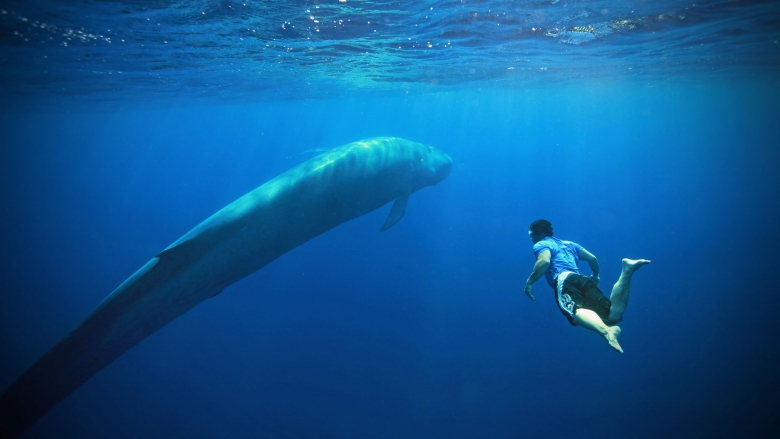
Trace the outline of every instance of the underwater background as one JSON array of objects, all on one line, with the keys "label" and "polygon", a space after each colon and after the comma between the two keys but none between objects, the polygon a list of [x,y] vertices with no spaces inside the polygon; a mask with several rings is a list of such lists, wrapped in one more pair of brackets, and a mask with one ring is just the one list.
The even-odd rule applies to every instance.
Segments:
[{"label": "underwater background", "polygon": [[[434,146],[454,158],[449,178],[411,195],[405,217],[390,230],[379,232],[390,205],[342,225],[293,250],[170,323],[116,360],[47,413],[21,437],[30,438],[255,438],[777,437],[780,427],[777,255],[780,244],[780,3],[767,1],[337,1],[26,1],[0,1],[0,204],[0,388],[6,388],[140,266],[203,220],[247,192],[324,150],[369,137],[397,136]],[[616,354],[599,336],[567,324],[543,279],[535,285],[533,303],[521,291],[534,263],[527,225],[542,217],[553,222],[556,237],[576,241],[600,258],[602,289],[608,293],[624,257],[653,260],[635,274],[620,340],[626,354]]]}]

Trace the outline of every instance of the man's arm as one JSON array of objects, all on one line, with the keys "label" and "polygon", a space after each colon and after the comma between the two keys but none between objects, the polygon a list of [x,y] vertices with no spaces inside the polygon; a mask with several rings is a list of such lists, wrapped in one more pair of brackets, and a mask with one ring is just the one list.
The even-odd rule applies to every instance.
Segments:
[{"label": "man's arm", "polygon": [[549,267],[551,254],[549,250],[543,250],[538,256],[531,274],[527,280],[524,290],[525,294],[532,300],[536,300],[534,296],[531,292],[534,283],[541,278]]},{"label": "man's arm", "polygon": [[578,255],[580,259],[586,261],[591,269],[592,273],[591,279],[598,285],[600,281],[599,270],[599,266],[597,258],[592,254],[583,248],[578,251]]}]

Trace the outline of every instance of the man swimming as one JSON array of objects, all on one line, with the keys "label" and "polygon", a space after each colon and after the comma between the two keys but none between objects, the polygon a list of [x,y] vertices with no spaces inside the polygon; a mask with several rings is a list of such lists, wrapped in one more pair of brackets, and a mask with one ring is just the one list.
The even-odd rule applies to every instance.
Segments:
[{"label": "man swimming", "polygon": [[[610,298],[607,299],[599,288],[599,265],[596,257],[579,244],[554,238],[552,225],[548,220],[540,219],[532,223],[529,228],[529,235],[534,244],[533,250],[537,259],[532,272],[526,283],[524,291],[531,300],[535,300],[532,290],[534,283],[544,275],[548,283],[554,290],[559,308],[573,326],[579,325],[602,335],[613,348],[619,352],[623,351],[617,340],[622,330],[616,325],[622,320],[629,296],[629,286],[632,275],[638,268],[651,262],[644,259],[632,260],[623,258],[621,275],[613,287]],[[578,264],[580,259],[587,262],[592,272],[591,278],[579,274]]]}]

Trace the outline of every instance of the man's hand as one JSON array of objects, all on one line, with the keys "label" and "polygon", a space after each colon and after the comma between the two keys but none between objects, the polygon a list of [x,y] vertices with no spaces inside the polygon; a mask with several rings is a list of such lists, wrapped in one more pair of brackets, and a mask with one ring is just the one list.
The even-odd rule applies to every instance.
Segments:
[{"label": "man's hand", "polygon": [[535,301],[535,297],[532,293],[533,284],[526,283],[524,290],[525,294],[533,301]]},{"label": "man's hand", "polygon": [[590,276],[590,279],[595,283],[597,287],[599,287],[600,281],[600,277],[598,274],[594,274]]}]

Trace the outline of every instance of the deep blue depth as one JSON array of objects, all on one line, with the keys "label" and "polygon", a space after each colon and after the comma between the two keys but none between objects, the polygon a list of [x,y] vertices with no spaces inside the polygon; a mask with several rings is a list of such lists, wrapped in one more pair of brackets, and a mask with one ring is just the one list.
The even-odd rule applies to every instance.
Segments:
[{"label": "deep blue depth", "polygon": [[[30,437],[562,437],[576,427],[584,437],[599,437],[609,431],[624,437],[700,437],[774,428],[771,411],[777,401],[777,332],[771,300],[772,250],[778,243],[778,88],[770,84],[712,83],[697,87],[624,85],[506,92],[490,90],[453,94],[122,111],[107,113],[31,113],[3,115],[2,334],[2,383],[5,387],[134,270],[207,216],[249,190],[307,158],[305,149],[333,146],[364,137],[391,134],[429,143],[449,153],[456,161],[449,179],[412,197],[405,219],[386,233],[378,232],[389,207],[352,221],[296,249],[165,327],[90,380],[29,430]],[[600,258],[606,290],[617,277],[621,257],[646,257],[654,262],[636,273],[621,340],[627,354],[620,356],[594,334],[569,326],[556,308],[549,288],[540,281],[533,304],[521,292],[533,261],[526,226],[539,216],[552,220],[558,236],[579,241]]]},{"label": "deep blue depth", "polygon": [[[437,147],[455,160],[448,179],[411,196],[405,217],[389,231],[379,232],[389,205],[317,237],[188,312],[126,353],[55,407],[24,434],[24,438],[622,438],[775,437],[778,433],[780,330],[776,320],[775,252],[780,246],[780,47],[775,3],[704,1],[693,11],[679,1],[622,3],[554,0],[543,4],[508,2],[430,2],[441,15],[397,54],[393,46],[429,13],[420,1],[379,5],[349,0],[350,14],[392,17],[375,41],[369,28],[348,28],[307,40],[316,30],[303,11],[320,3],[335,20],[345,14],[334,1],[273,3],[251,2],[252,14],[236,15],[229,0],[191,4],[183,11],[170,2],[82,2],[47,9],[44,1],[7,3],[0,20],[0,258],[0,390],[7,387],[141,265],[213,213],[259,185],[313,156],[308,150],[334,147],[373,136],[398,136]],[[521,291],[534,263],[527,226],[539,217],[551,220],[557,236],[579,242],[600,259],[603,289],[608,295],[624,257],[653,260],[635,274],[620,341],[626,354],[616,354],[599,336],[567,324],[543,279],[535,285],[533,303]],[[65,28],[100,27],[112,16],[111,44],[99,39],[63,47],[63,32],[37,27],[28,41],[29,16]],[[257,56],[243,44],[246,25],[266,26],[263,39],[285,36],[276,20],[301,26],[281,46]],[[491,7],[515,13],[514,21],[462,18]],[[603,23],[629,16],[636,5],[636,28],[607,29]],[[440,45],[433,55],[417,45],[431,35]],[[222,67],[230,59],[255,72],[250,75]],[[115,50],[118,38],[128,38],[137,52]],[[611,31],[588,40],[590,22]],[[376,49],[366,62],[350,44]],[[538,22],[553,36],[527,33]],[[162,32],[144,22],[146,17],[162,20]],[[519,30],[493,33],[495,22]],[[182,37],[164,49],[156,39]],[[318,62],[303,59],[313,44]],[[147,52],[137,48],[149,40],[156,46]]]}]

